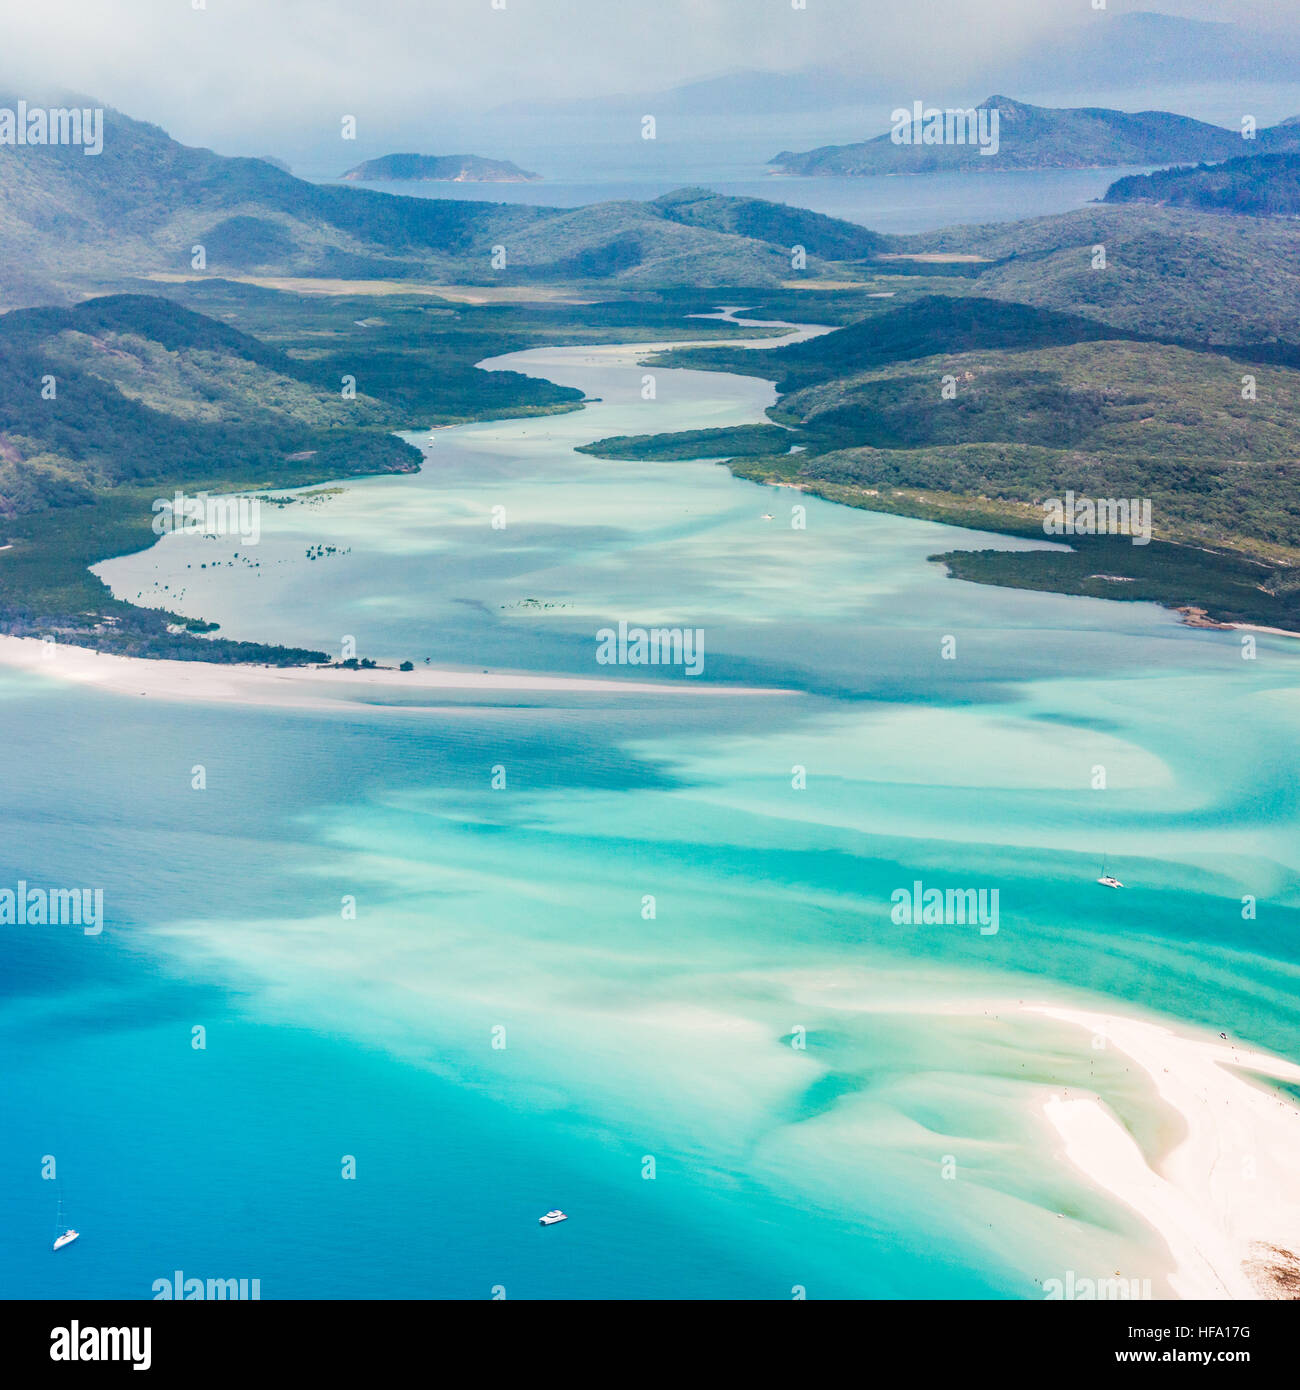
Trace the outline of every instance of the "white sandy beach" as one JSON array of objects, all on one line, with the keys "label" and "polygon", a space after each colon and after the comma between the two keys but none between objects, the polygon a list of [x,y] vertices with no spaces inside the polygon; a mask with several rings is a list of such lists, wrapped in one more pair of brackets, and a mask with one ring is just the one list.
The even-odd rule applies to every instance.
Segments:
[{"label": "white sandy beach", "polygon": [[400,698],[413,693],[491,693],[673,697],[685,695],[731,696],[788,695],[789,691],[749,687],[702,685],[685,676],[654,682],[421,667],[406,673],[393,668],[362,669],[265,666],[126,657],[38,639],[0,636],[0,667],[25,671],[53,679],[93,686],[119,694],[173,701],[306,708],[335,708],[348,705],[409,710],[431,707]]},{"label": "white sandy beach", "polygon": [[1249,631],[1294,638],[1300,638],[1300,632],[1279,627],[1237,622],[1226,625],[1231,629],[1236,630]]},{"label": "white sandy beach", "polygon": [[1095,1184],[1138,1213],[1168,1244],[1174,1263],[1170,1284],[1182,1298],[1293,1298],[1300,1290],[1300,1111],[1284,1097],[1255,1083],[1249,1074],[1300,1084],[1300,1066],[1226,1041],[1185,1035],[1143,1019],[1035,1004],[1029,1010],[1085,1029],[1147,1073],[1162,1101],[1178,1114],[1186,1130],[1179,1143],[1152,1166],[1118,1118],[1095,1096],[1064,1091],[1047,1099],[1043,1112],[1063,1144],[1064,1156]]}]

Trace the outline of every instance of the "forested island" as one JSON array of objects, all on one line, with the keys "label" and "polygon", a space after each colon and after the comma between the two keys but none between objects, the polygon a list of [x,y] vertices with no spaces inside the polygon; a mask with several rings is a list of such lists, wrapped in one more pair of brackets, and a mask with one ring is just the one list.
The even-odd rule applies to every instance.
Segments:
[{"label": "forested island", "polygon": [[[1105,108],[1048,108],[993,94],[975,108],[984,137],[994,136],[991,147],[983,150],[975,138],[975,128],[958,121],[963,111],[923,107],[921,120],[901,112],[893,130],[862,142],[827,146],[804,152],[781,151],[771,162],[776,173],[788,176],[857,176],[971,171],[1122,167],[1230,159],[1246,149],[1241,132],[1166,111],[1128,112]],[[1300,150],[1300,124],[1289,121],[1253,133],[1250,152]],[[998,112],[996,131],[991,127],[988,113]]]},{"label": "forested island", "polygon": [[510,161],[488,159],[475,155],[434,156],[415,153],[399,153],[367,160],[351,168],[340,176],[343,181],[394,182],[399,181],[504,182],[540,182],[540,175],[527,171]]}]

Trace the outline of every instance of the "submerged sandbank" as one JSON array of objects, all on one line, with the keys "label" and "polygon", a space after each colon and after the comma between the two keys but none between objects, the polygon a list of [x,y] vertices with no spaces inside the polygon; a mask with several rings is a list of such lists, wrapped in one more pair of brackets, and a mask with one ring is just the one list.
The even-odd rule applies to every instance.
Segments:
[{"label": "submerged sandbank", "polygon": [[423,667],[404,672],[393,668],[354,669],[335,666],[277,667],[129,657],[38,639],[0,636],[0,666],[127,695],[196,703],[231,703],[266,707],[327,708],[351,705],[409,710],[436,706],[401,698],[413,694],[474,694],[640,696],[671,697],[695,695],[717,696],[789,695],[797,692],[772,688],[702,685],[687,675],[656,682]]},{"label": "submerged sandbank", "polygon": [[[809,977],[798,993],[802,1002],[852,1014],[902,1015],[933,1020],[937,1031],[954,1019],[983,1019],[1017,1029],[1000,1040],[1031,1065],[1020,1103],[1033,1125],[1019,1140],[1019,1151],[1039,1165],[1064,1163],[1098,1195],[1125,1208],[1159,1238],[1146,1269],[1126,1263],[1123,1271],[1097,1265],[1098,1248],[1083,1240],[1078,1215],[1026,1182],[1019,1194],[1067,1223],[1051,1242],[1059,1256],[1087,1275],[1088,1297],[1152,1297],[1152,1292],[1097,1293],[1094,1288],[1115,1278],[1126,1291],[1140,1286],[1133,1273],[1160,1273],[1167,1291],[1181,1300],[1296,1299],[1300,1283],[1300,1105],[1269,1081],[1300,1085],[1300,1064],[1155,1016],[1066,1000],[970,998],[954,977],[945,996],[925,998],[926,980],[913,974],[891,987],[889,998],[874,984],[864,991],[842,976]],[[999,1234],[1027,1248],[1029,1227],[1016,1228],[1014,1212],[998,1210]],[[1111,1238],[1120,1227],[1102,1223],[1095,1208],[1084,1221]],[[1010,1176],[1016,1167],[1005,1157],[983,1177]],[[937,1078],[946,1074],[941,1058],[931,1072]],[[974,1075],[957,1068],[969,1087]]]}]

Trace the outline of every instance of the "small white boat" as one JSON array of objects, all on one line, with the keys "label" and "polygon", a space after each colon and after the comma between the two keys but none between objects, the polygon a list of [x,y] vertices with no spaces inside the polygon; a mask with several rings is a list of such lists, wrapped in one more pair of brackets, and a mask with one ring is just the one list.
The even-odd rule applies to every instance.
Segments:
[{"label": "small white boat", "polygon": [[773,514],[767,513],[762,516],[762,520],[769,521],[774,519]]},{"label": "small white boat", "polygon": [[1123,883],[1114,876],[1109,874],[1105,857],[1103,859],[1103,874],[1096,880],[1100,885],[1112,888],[1119,889],[1124,887]]},{"label": "small white boat", "polygon": [[553,1209],[539,1219],[539,1224],[543,1226],[547,1226],[568,1220],[567,1215],[562,1211],[558,1209]]},{"label": "small white boat", "polygon": [[52,1246],[52,1251],[57,1251],[79,1238],[79,1232],[65,1225],[63,1215],[63,1204],[60,1196],[56,1221],[56,1237]]}]

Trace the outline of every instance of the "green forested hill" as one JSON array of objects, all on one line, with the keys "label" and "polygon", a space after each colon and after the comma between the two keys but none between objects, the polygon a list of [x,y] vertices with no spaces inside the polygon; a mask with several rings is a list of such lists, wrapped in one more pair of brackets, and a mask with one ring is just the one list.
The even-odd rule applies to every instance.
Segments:
[{"label": "green forested hill", "polygon": [[[1300,374],[1162,344],[1113,340],[1039,349],[958,351],[838,376],[784,395],[773,416],[809,435],[886,449],[979,443],[1012,443],[1085,452],[1109,460],[1145,460],[1147,467],[1228,461],[1235,465],[1300,462]],[[1254,379],[1256,399],[1242,398],[1243,377]],[[950,383],[951,399],[941,394],[945,378]]]},{"label": "green forested hill", "polygon": [[777,347],[757,358],[743,349],[716,348],[664,354],[661,360],[686,364],[707,361],[711,367],[776,379],[779,391],[790,392],[808,384],[886,364],[979,348],[1011,350],[1048,347],[1115,337],[1114,330],[1089,318],[980,296],[922,295],[896,308],[886,308],[828,334],[785,347]]},{"label": "green forested hill", "polygon": [[787,249],[802,244],[810,256],[825,261],[857,261],[872,257],[891,248],[894,240],[856,224],[797,207],[753,198],[723,196],[703,188],[686,188],[663,195],[650,205],[671,220],[720,232],[731,233]]},{"label": "green forested hill", "polygon": [[160,298],[118,295],[72,308],[17,311],[0,319],[0,515],[13,515],[89,499],[94,489],[174,475],[177,460],[188,460],[192,477],[276,473],[290,454],[311,453],[316,463],[349,474],[411,469],[419,455],[391,435],[397,414],[387,404],[361,393],[355,401],[312,381],[292,359],[245,334]]},{"label": "green forested hill", "polygon": [[[874,486],[919,488],[1032,506],[1069,488],[1081,495],[1155,497],[1157,533],[1165,538],[1229,545],[1262,558],[1288,550],[1300,559],[1300,372],[1147,341],[1102,339],[1055,346],[964,350],[845,371],[830,353],[820,371],[785,383],[792,388],[768,414],[789,432],[773,439],[783,456],[791,444],[803,450],[780,461],[782,476]],[[762,435],[729,441],[726,430],[594,444],[589,451],[607,457],[706,457],[756,455]],[[793,354],[840,335],[773,352]],[[1244,379],[1253,380],[1254,399],[1242,395]]]},{"label": "green forested hill", "polygon": [[1129,176],[1112,183],[1105,196],[1106,203],[1144,202],[1205,211],[1274,217],[1300,217],[1300,153],[1277,153],[1235,158],[1222,163],[1167,169],[1144,175]]},{"label": "green forested hill", "polygon": [[974,293],[1081,315],[1129,331],[1178,340],[1229,344],[1297,341],[1300,318],[1300,223],[1259,219],[1230,219],[1211,213],[1173,208],[1104,205],[1022,222],[951,228],[904,239],[903,252],[913,255],[956,254],[981,256],[986,264],[971,284]]}]

